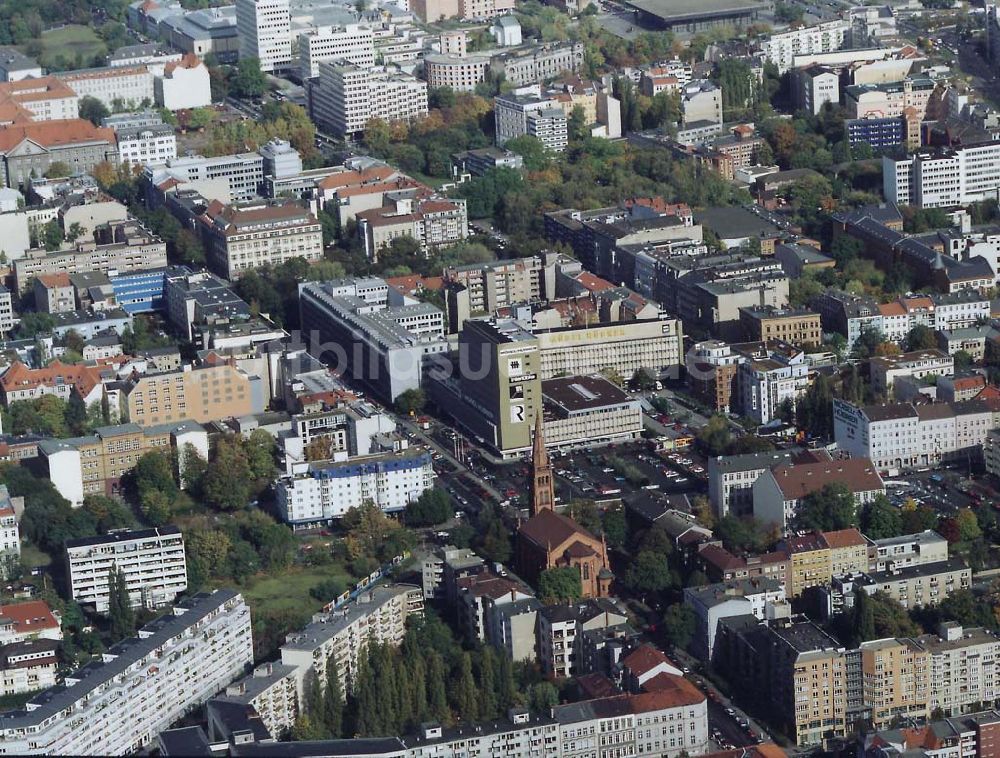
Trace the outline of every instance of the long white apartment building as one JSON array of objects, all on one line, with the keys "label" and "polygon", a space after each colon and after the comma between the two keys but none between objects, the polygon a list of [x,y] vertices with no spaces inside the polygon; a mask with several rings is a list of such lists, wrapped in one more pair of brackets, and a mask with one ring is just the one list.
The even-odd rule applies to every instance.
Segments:
[{"label": "long white apartment building", "polygon": [[170,175],[182,180],[192,182],[223,179],[228,182],[233,201],[247,201],[258,197],[258,189],[264,180],[264,157],[256,152],[218,156],[209,158],[198,155],[180,157],[163,162],[165,167]]},{"label": "long white apartment building", "polygon": [[819,24],[770,35],[760,43],[760,48],[767,61],[776,65],[781,74],[793,68],[795,56],[834,52],[843,47],[850,28],[850,22],[843,20],[835,20]]},{"label": "long white apartment building", "polygon": [[834,398],[834,437],[838,448],[854,457],[869,458],[879,471],[895,472],[937,465],[942,462],[975,454],[986,441],[990,431],[1000,425],[1000,406],[994,401],[974,400],[946,403],[941,402],[920,404],[902,403],[867,406],[859,406]]},{"label": "long white apartment building", "polygon": [[152,105],[155,95],[153,72],[145,65],[125,67],[107,67],[76,70],[56,75],[81,98],[92,97],[100,101],[109,109],[113,111],[140,109]]},{"label": "long white apartment building", "polygon": [[158,733],[223,689],[253,661],[250,611],[240,594],[223,588],[210,594],[199,594],[142,628],[137,636],[119,642],[86,666],[67,676],[63,686],[47,690],[28,701],[23,710],[6,712],[0,716],[0,753],[7,755],[121,755],[138,752],[155,740]]},{"label": "long white apartment building", "polygon": [[903,158],[883,157],[883,187],[886,200],[901,205],[911,205],[919,207],[952,207],[1000,197],[1000,139],[987,142],[955,147],[921,150]]},{"label": "long white apartment building", "polygon": [[933,530],[926,530],[921,532],[876,540],[873,540],[874,550],[869,557],[869,570],[875,572],[880,572],[932,563],[942,563],[947,561],[949,557],[948,544],[946,539]]},{"label": "long white apartment building", "polygon": [[370,119],[378,118],[388,122],[412,120],[428,112],[427,83],[407,74],[389,67],[364,67],[336,62],[323,62],[318,64],[318,80],[310,82],[308,93],[311,116],[321,125],[342,136],[352,136],[362,133]]},{"label": "long white apartment building", "polygon": [[307,527],[341,518],[348,511],[370,501],[385,512],[399,512],[433,485],[434,474],[431,456],[424,450],[407,450],[402,452],[360,457],[339,461],[293,464],[293,473],[279,480],[275,488],[278,508],[284,520],[295,527]]},{"label": "long white apartment building", "polygon": [[170,603],[187,588],[186,562],[183,538],[180,529],[174,526],[165,526],[159,528],[135,531],[127,530],[115,531],[103,536],[70,540],[65,543],[67,568],[71,597],[82,605],[93,605],[98,612],[105,613],[109,610],[109,580],[112,569],[120,569],[124,574],[132,607],[156,608]]},{"label": "long white apartment building", "polygon": [[352,682],[356,681],[358,661],[369,640],[398,646],[404,640],[406,619],[423,613],[423,590],[415,585],[394,585],[376,587],[361,594],[357,599],[338,608],[315,614],[311,623],[301,631],[290,633],[281,649],[281,664],[294,667],[300,703],[304,693],[303,686],[306,674],[311,670],[317,675],[321,688],[326,686],[328,660],[335,652],[339,679],[345,691],[350,691]]},{"label": "long white apartment building", "polygon": [[176,134],[172,126],[161,124],[159,125],[123,128],[116,130],[120,161],[127,165],[164,164],[177,158]]},{"label": "long white apartment building", "polygon": [[556,100],[535,94],[511,94],[497,96],[494,101],[495,109],[496,143],[500,147],[510,140],[525,135],[534,136],[547,148],[554,152],[564,151],[568,143],[568,121],[565,113]]},{"label": "long white apartment building", "polygon": [[974,704],[993,702],[1000,694],[1000,639],[994,633],[982,628],[965,628],[954,621],[940,624],[936,634],[926,634],[914,639],[917,645],[927,651],[930,657],[930,696],[928,707],[933,712],[939,709],[947,716],[956,716],[969,711]]},{"label": "long white apartment building", "polygon": [[236,17],[237,35],[239,39],[239,58],[258,58],[262,71],[269,72],[286,68],[292,63],[292,41],[290,5],[289,0],[236,0]]},{"label": "long white apartment building", "polygon": [[371,68],[375,62],[374,32],[371,26],[363,24],[348,24],[341,26],[324,26],[314,28],[298,36],[301,75],[303,81],[319,75],[319,63],[330,61],[345,61],[362,68]]}]

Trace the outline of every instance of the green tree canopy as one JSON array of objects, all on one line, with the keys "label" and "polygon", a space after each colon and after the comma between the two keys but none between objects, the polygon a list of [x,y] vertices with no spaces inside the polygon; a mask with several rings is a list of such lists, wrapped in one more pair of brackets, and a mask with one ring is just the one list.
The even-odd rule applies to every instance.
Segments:
[{"label": "green tree canopy", "polygon": [[809,530],[830,531],[848,528],[857,524],[856,503],[852,492],[845,484],[835,482],[823,486],[820,490],[812,492],[804,498],[795,518],[796,528]]},{"label": "green tree canopy", "polygon": [[578,568],[570,566],[551,568],[543,571],[539,577],[538,586],[538,595],[546,604],[579,600],[582,596],[582,590],[580,572]]}]

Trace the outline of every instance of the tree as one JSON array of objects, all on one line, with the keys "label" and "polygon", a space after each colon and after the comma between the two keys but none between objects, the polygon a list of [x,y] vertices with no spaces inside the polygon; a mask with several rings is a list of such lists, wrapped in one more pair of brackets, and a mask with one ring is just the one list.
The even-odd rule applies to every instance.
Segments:
[{"label": "tree", "polygon": [[538,584],[538,594],[546,604],[579,600],[582,596],[580,570],[574,566],[548,568],[540,574]]},{"label": "tree", "polygon": [[431,650],[427,655],[427,671],[426,675],[428,716],[433,720],[442,723],[447,723],[451,716],[447,701],[444,664],[442,657],[436,650]]},{"label": "tree", "polygon": [[936,332],[927,326],[922,324],[917,324],[909,330],[906,339],[906,347],[907,351],[915,351],[933,349],[937,347]]},{"label": "tree", "polygon": [[812,492],[804,498],[795,518],[796,527],[800,529],[823,531],[832,531],[855,526],[857,522],[856,505],[853,493],[845,484],[837,482],[824,485],[820,490]]},{"label": "tree", "polygon": [[833,430],[833,391],[830,380],[826,375],[821,373],[815,381],[799,399],[796,406],[796,410],[799,426],[808,431],[811,436],[822,438],[828,438],[832,436]]},{"label": "tree", "polygon": [[621,508],[612,510],[610,509],[604,512],[602,518],[602,529],[608,546],[614,549],[623,547],[626,541],[627,535],[627,525],[624,512]]},{"label": "tree", "polygon": [[112,637],[117,641],[134,635],[136,626],[135,614],[133,610],[125,577],[123,571],[115,563],[109,572],[108,582],[109,596],[109,607],[108,612]]},{"label": "tree", "polygon": [[325,729],[334,740],[341,737],[343,733],[344,705],[344,698],[339,676],[338,665],[335,654],[331,654],[327,660],[326,671],[326,685],[323,697],[322,719]]},{"label": "tree", "polygon": [[698,523],[706,528],[711,529],[715,526],[716,520],[710,501],[705,495],[696,495],[692,502],[692,512]]},{"label": "tree", "polygon": [[405,416],[414,416],[422,412],[426,402],[426,398],[422,389],[418,388],[413,388],[405,391],[396,397],[395,403],[396,411]]},{"label": "tree", "polygon": [[55,319],[50,313],[30,311],[22,314],[20,323],[17,332],[19,338],[24,339],[30,339],[40,334],[50,334],[53,330],[55,326]]},{"label": "tree", "polygon": [[855,644],[876,639],[876,632],[874,612],[874,602],[867,592],[859,589],[854,591],[854,627],[856,631]]},{"label": "tree", "polygon": [[548,150],[538,138],[530,135],[525,135],[506,141],[504,148],[522,156],[525,170],[533,171],[542,171],[548,166],[550,159]]},{"label": "tree", "polygon": [[451,499],[445,491],[437,488],[429,488],[423,492],[417,500],[408,502],[404,512],[404,522],[410,526],[433,526],[446,521],[450,518],[453,512]]},{"label": "tree", "polygon": [[267,76],[261,71],[259,59],[251,57],[239,59],[236,73],[232,78],[230,84],[233,93],[239,97],[250,99],[255,99],[262,96],[267,86]]},{"label": "tree", "polygon": [[699,441],[708,451],[713,456],[723,455],[731,441],[731,434],[727,419],[720,414],[714,414],[699,433],[698,437]]},{"label": "tree", "polygon": [[665,554],[648,550],[644,550],[637,555],[631,563],[625,576],[625,580],[628,586],[639,593],[659,592],[677,584],[677,578],[671,570]]},{"label": "tree", "polygon": [[64,239],[62,230],[57,219],[52,219],[44,225],[42,232],[41,239],[42,243],[47,251],[51,252],[60,249]]},{"label": "tree", "polygon": [[454,695],[454,707],[462,720],[468,722],[475,722],[479,717],[479,695],[473,675],[472,668],[472,660],[469,652],[463,652],[460,659],[457,680],[453,689]]},{"label": "tree", "polygon": [[72,170],[67,163],[60,161],[53,161],[48,166],[44,174],[45,178],[58,178],[67,177],[72,175]]},{"label": "tree", "polygon": [[632,378],[631,383],[635,388],[644,391],[651,391],[655,389],[656,382],[656,378],[650,370],[646,368],[638,368],[635,372]]},{"label": "tree", "polygon": [[232,438],[224,438],[217,442],[211,462],[204,475],[201,490],[206,502],[216,508],[228,511],[246,507],[251,497],[251,483],[253,479],[253,473],[242,450],[238,441]]},{"label": "tree", "polygon": [[685,649],[690,645],[696,630],[696,618],[691,607],[684,603],[678,603],[669,607],[663,616],[663,631],[667,640],[676,648]]},{"label": "tree", "polygon": [[859,522],[859,528],[861,532],[871,539],[884,539],[898,536],[903,534],[903,518],[899,510],[892,505],[884,495],[880,495],[862,507]]},{"label": "tree", "polygon": [[188,113],[187,125],[189,129],[200,130],[204,129],[212,123],[215,117],[215,112],[209,108],[202,107],[193,109]]},{"label": "tree", "polygon": [[762,526],[754,518],[739,518],[731,514],[721,517],[716,525],[715,536],[722,540],[728,550],[738,553],[750,552],[755,553],[763,551],[767,546],[767,541]]},{"label": "tree", "polygon": [[88,120],[96,126],[101,126],[104,119],[110,115],[109,109],[99,100],[91,96],[84,96],[79,101],[78,107],[79,117]]},{"label": "tree", "polygon": [[559,704],[559,696],[558,691],[554,685],[550,682],[540,682],[532,684],[528,691],[528,706],[536,714],[548,716],[552,708]]},{"label": "tree", "polygon": [[163,452],[155,450],[143,454],[138,461],[133,472],[133,478],[138,495],[142,498],[151,492],[158,492],[170,498],[175,498],[178,490],[174,475],[173,462],[171,458]]},{"label": "tree", "polygon": [[151,490],[140,497],[140,508],[144,517],[152,526],[157,527],[165,525],[171,520],[172,512],[172,499],[165,493],[158,490]]}]

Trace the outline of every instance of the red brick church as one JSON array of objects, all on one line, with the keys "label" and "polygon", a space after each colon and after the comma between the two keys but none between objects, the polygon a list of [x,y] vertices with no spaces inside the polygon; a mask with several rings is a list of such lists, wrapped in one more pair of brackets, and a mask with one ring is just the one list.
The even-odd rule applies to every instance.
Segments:
[{"label": "red brick church", "polygon": [[594,536],[569,517],[556,513],[553,473],[544,442],[541,411],[536,417],[532,455],[533,461],[532,516],[518,530],[516,564],[519,575],[528,582],[536,583],[543,570],[557,567],[574,566],[580,571],[583,598],[608,597],[613,576],[609,566],[605,540]]}]

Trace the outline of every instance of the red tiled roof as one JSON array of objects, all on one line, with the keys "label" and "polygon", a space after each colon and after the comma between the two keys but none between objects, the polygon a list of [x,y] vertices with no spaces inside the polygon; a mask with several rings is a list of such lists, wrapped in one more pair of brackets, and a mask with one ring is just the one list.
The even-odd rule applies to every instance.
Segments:
[{"label": "red tiled roof", "polygon": [[822,536],[827,545],[833,549],[837,549],[851,547],[866,546],[870,543],[857,528],[848,528],[841,530],[822,532]]},{"label": "red tiled roof", "polygon": [[0,607],[0,621],[13,624],[15,632],[19,634],[27,634],[39,632],[49,629],[58,628],[59,623],[46,602],[39,600],[35,600]]},{"label": "red tiled roof", "polygon": [[794,465],[781,465],[772,470],[772,475],[786,500],[797,500],[821,489],[826,485],[836,483],[844,484],[852,493],[885,489],[884,485],[870,460],[862,458],[844,460]]},{"label": "red tiled roof", "polygon": [[673,665],[664,653],[650,644],[644,643],[622,660],[622,666],[629,669],[636,676],[640,676],[654,669],[663,664]]},{"label": "red tiled roof", "polygon": [[660,673],[645,683],[643,688],[647,691],[632,697],[633,713],[640,713],[671,708],[675,708],[699,704],[706,700],[706,696],[684,677],[665,673]]},{"label": "red tiled roof", "polygon": [[734,555],[724,548],[717,545],[706,545],[697,553],[702,560],[722,571],[743,569],[746,568],[746,561]]},{"label": "red tiled roof", "polygon": [[41,274],[36,276],[36,280],[44,286],[48,288],[60,288],[71,287],[72,284],[67,273],[63,272],[48,274]]},{"label": "red tiled roof", "polygon": [[186,53],[180,61],[167,63],[164,69],[165,76],[169,76],[176,68],[189,69],[193,69],[203,65],[200,59],[192,53]]},{"label": "red tiled roof", "polygon": [[0,131],[0,153],[7,153],[27,139],[46,148],[51,148],[87,142],[105,142],[112,146],[116,144],[115,135],[112,129],[95,127],[91,122],[80,119],[71,119],[67,120],[54,120],[21,124],[13,124]]},{"label": "red tiled roof", "polygon": [[577,282],[593,293],[601,292],[610,289],[615,288],[613,284],[604,279],[586,271],[582,271],[579,275],[575,277],[575,281]]}]

